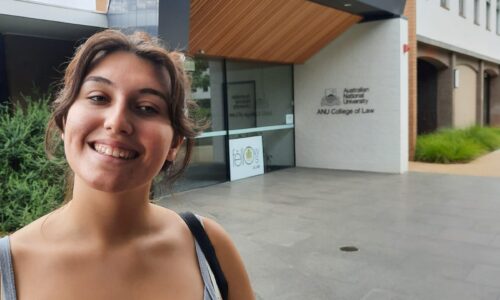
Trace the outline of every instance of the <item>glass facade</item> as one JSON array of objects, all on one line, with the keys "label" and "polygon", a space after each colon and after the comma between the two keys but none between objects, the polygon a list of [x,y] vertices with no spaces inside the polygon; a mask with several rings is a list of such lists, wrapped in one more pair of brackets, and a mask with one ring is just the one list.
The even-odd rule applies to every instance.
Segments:
[{"label": "glass facade", "polygon": [[110,0],[108,11],[108,20],[110,28],[118,28],[126,32],[144,31],[154,36],[158,36],[159,0]]},{"label": "glass facade", "polygon": [[293,70],[291,65],[231,61],[227,61],[226,65],[227,79],[226,89],[228,112],[229,139],[234,139],[253,136],[262,136],[263,143],[264,163],[265,172],[269,171],[294,166],[293,104]]},{"label": "glass facade", "polygon": [[293,67],[289,65],[234,61],[219,59],[209,59],[195,58],[189,65],[188,70],[192,79],[191,98],[197,103],[198,107],[193,113],[197,119],[207,120],[207,127],[203,134],[196,138],[196,144],[191,163],[184,176],[175,184],[174,191],[182,191],[227,181],[229,180],[231,170],[228,157],[229,145],[229,140],[258,136],[262,136],[263,160],[264,172],[295,166],[293,111]]},{"label": "glass facade", "polygon": [[225,126],[224,99],[223,83],[224,81],[224,64],[223,60],[212,60],[194,59],[194,69],[187,71],[191,74],[192,82],[191,97],[199,107],[192,112],[197,119],[203,121],[207,127],[202,135],[196,138],[195,142],[195,146],[190,164],[182,179],[176,183],[175,190],[180,191],[214,184],[227,181],[228,177],[227,162],[227,132]]}]

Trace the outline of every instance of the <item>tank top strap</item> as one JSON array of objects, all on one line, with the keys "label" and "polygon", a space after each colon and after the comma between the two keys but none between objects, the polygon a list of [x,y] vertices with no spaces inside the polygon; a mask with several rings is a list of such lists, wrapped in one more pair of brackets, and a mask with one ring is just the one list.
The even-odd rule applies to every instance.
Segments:
[{"label": "tank top strap", "polygon": [[213,276],[211,273],[210,267],[202,250],[197,241],[195,241],[195,245],[198,262],[205,288],[204,289],[204,300],[217,300],[221,299],[220,297],[220,293],[218,293],[218,287],[216,287],[216,283],[214,281]]},{"label": "tank top strap", "polygon": [[9,237],[7,236],[0,239],[0,269],[1,285],[0,289],[1,295],[1,300],[16,300],[16,294],[14,273],[13,269],[12,262]]}]

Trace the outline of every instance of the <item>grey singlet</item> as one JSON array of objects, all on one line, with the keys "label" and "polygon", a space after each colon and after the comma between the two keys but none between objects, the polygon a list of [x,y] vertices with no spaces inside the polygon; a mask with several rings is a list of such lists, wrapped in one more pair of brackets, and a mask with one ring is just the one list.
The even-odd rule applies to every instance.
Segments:
[{"label": "grey singlet", "polygon": [[[1,295],[0,300],[17,300],[16,293],[15,282],[10,249],[9,237],[7,236],[0,239],[0,268],[1,286],[0,291]],[[200,270],[204,284],[204,300],[217,300],[214,286],[211,282],[209,265],[197,242],[195,242],[196,251]]]}]

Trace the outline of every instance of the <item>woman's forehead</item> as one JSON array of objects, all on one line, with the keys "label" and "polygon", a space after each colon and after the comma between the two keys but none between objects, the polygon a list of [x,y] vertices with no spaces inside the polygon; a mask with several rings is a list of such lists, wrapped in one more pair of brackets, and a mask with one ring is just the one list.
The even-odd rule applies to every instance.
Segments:
[{"label": "woman's forehead", "polygon": [[82,85],[86,83],[90,79],[101,78],[101,80],[92,80],[95,82],[112,84],[124,83],[142,85],[151,85],[165,93],[170,92],[170,79],[166,67],[149,59],[131,52],[121,51],[116,51],[99,58],[91,68],[83,80]]}]

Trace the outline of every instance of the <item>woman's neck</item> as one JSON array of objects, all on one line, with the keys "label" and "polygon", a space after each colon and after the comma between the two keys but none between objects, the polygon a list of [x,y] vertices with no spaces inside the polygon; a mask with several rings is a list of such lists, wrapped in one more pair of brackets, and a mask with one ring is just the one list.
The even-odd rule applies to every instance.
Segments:
[{"label": "woman's neck", "polygon": [[130,190],[115,193],[105,192],[94,189],[75,177],[73,193],[73,198],[66,207],[61,212],[64,216],[66,226],[71,231],[82,238],[91,239],[100,244],[120,244],[154,229],[152,218],[153,210],[149,200],[149,196],[150,184]]}]

